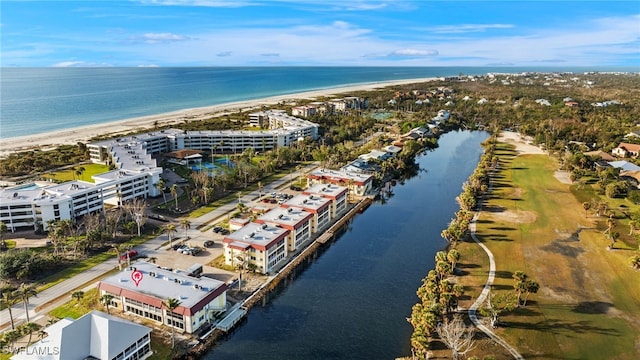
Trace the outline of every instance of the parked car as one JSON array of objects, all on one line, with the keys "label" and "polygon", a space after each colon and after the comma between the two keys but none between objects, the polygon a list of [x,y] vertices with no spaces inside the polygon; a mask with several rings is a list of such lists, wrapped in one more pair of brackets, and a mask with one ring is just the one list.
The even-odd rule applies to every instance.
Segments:
[{"label": "parked car", "polygon": [[188,249],[189,247],[188,245],[184,244],[178,244],[173,246],[173,249],[179,252],[180,252],[185,249]]},{"label": "parked car", "polygon": [[231,232],[227,229],[225,229],[223,228],[220,232],[220,234],[225,235],[227,235]]},{"label": "parked car", "polygon": [[224,229],[220,226],[215,226],[212,231],[216,233],[218,233],[222,230]]},{"label": "parked car", "polygon": [[215,247],[214,246],[215,242],[212,240],[208,240],[204,242],[204,247],[209,248]]},{"label": "parked car", "polygon": [[190,255],[195,256],[202,252],[203,250],[203,248],[199,247],[194,247],[190,249]]},{"label": "parked car", "polygon": [[135,250],[128,250],[127,252],[120,256],[122,260],[133,259],[138,256],[138,252]]}]

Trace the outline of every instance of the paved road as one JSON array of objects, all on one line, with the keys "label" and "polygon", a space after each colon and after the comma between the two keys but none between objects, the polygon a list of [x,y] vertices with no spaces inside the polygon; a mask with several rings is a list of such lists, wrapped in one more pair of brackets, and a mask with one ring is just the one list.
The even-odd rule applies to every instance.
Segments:
[{"label": "paved road", "polygon": [[[30,299],[28,308],[31,321],[35,321],[54,308],[69,300],[72,292],[82,287],[108,272],[118,267],[118,260],[114,257],[50,288],[41,292],[37,296]],[[188,235],[194,239],[200,236],[201,232],[198,228],[204,225],[222,220],[229,213],[234,211],[238,205],[236,200],[219,207],[212,211],[195,219],[190,219],[191,225]],[[293,177],[304,175],[318,166],[316,162],[290,174],[263,187],[262,194],[267,194],[287,185]],[[168,241],[168,236],[164,234],[135,247],[139,253],[151,256],[160,249],[161,245]],[[26,321],[23,303],[18,303],[12,307],[13,320],[18,325]],[[10,321],[8,309],[3,309],[0,313],[0,329],[5,330],[10,329]],[[243,194],[239,200],[246,204],[256,200],[260,195],[258,190]],[[179,223],[180,219],[176,219]]]}]

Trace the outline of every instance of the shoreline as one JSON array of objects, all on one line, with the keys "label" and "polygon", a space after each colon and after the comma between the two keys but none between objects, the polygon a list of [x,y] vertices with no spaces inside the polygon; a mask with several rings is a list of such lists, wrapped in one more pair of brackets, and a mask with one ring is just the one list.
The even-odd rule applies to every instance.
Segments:
[{"label": "shoreline", "polygon": [[153,127],[155,123],[162,126],[178,124],[186,120],[197,121],[212,117],[222,116],[229,112],[254,110],[264,105],[271,106],[283,101],[289,101],[298,99],[305,100],[313,100],[317,98],[357,91],[370,91],[392,86],[431,82],[439,79],[439,77],[430,77],[428,78],[421,78],[362,83],[274,96],[264,98],[226,103],[202,107],[184,109],[175,111],[96,124],[30,135],[0,139],[0,157],[5,157],[12,153],[39,149],[43,151],[51,150],[61,145],[74,145],[80,142],[86,143],[91,139],[98,136],[115,135],[138,131],[143,132]]}]

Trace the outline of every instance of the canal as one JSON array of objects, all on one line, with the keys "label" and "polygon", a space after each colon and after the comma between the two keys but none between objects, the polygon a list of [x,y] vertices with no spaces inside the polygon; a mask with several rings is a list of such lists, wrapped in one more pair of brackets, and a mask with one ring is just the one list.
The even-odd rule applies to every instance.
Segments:
[{"label": "canal", "polygon": [[440,138],[438,148],[417,158],[421,171],[415,176],[393,187],[393,194],[385,203],[374,203],[363,213],[355,217],[343,233],[331,245],[321,249],[311,263],[300,268],[292,281],[276,290],[260,305],[253,307],[244,321],[216,347],[212,348],[205,358],[210,360],[225,359],[389,359],[410,354],[409,339],[412,329],[406,320],[417,298],[415,293],[423,278],[434,265],[434,254],[447,245],[440,235],[458,209],[455,197],[461,192],[463,183],[474,170],[482,153],[481,142],[489,136],[483,132],[460,131],[447,133]]}]

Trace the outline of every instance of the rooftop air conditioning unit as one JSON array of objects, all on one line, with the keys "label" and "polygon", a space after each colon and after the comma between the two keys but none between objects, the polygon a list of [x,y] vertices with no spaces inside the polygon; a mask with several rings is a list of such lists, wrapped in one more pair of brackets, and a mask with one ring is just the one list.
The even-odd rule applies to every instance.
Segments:
[{"label": "rooftop air conditioning unit", "polygon": [[266,224],[264,224],[260,227],[263,229],[267,229],[268,225]]},{"label": "rooftop air conditioning unit", "polygon": [[176,278],[175,280],[174,278],[174,283],[180,283],[180,280]]},{"label": "rooftop air conditioning unit", "polygon": [[200,285],[196,284],[192,287],[194,287],[194,289],[200,289]]}]

